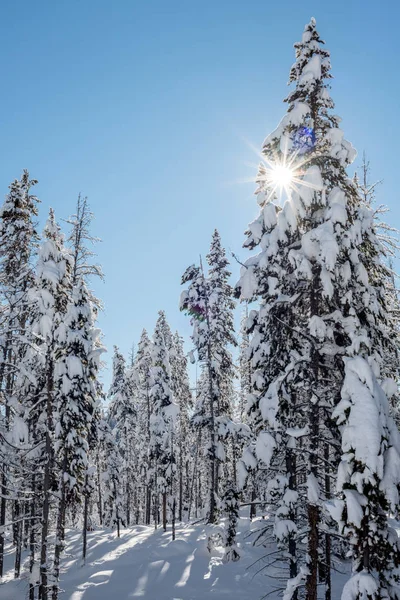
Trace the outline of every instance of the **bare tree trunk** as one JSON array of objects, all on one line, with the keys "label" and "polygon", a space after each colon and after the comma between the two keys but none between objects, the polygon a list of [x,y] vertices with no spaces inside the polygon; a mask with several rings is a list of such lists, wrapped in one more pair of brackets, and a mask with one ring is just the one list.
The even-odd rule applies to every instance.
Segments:
[{"label": "bare tree trunk", "polygon": [[[127,481],[126,490],[126,524],[129,528],[130,525],[131,519],[130,511],[131,501],[131,497],[130,486],[129,481]],[[127,476],[129,477],[129,472]]]},{"label": "bare tree trunk", "polygon": [[15,510],[16,540],[15,539],[16,547],[15,557],[14,574],[14,578],[19,578],[20,574],[21,566],[22,542],[24,521],[21,517],[21,506],[19,501],[15,501],[15,505],[14,506]]},{"label": "bare tree trunk", "polygon": [[[120,517],[118,509],[118,503],[116,506],[116,515],[117,533],[117,537],[120,538]],[[114,478],[114,483],[113,485],[114,489],[115,501],[117,501],[117,491],[116,482]]]},{"label": "bare tree trunk", "polygon": [[103,524],[103,513],[102,496],[101,487],[100,466],[100,460],[98,452],[97,455],[97,491],[98,497],[97,501],[99,518],[99,523],[101,527]]},{"label": "bare tree trunk", "polygon": [[82,557],[82,561],[85,565],[87,550],[87,541],[88,519],[89,500],[88,485],[88,476],[86,473],[85,478],[85,483],[84,502],[83,525],[83,536]]},{"label": "bare tree trunk", "polygon": [[153,505],[154,511],[154,523],[155,529],[157,529],[158,521],[158,490],[157,473],[157,469],[155,469],[154,481],[155,485]]},{"label": "bare tree trunk", "polygon": [[185,482],[185,502],[187,517],[188,520],[189,518],[188,514],[190,503],[190,483],[189,464],[189,460],[186,460],[185,471],[186,471]]},{"label": "bare tree trunk", "polygon": [[257,513],[256,508],[256,506],[254,502],[256,499],[257,495],[256,482],[256,478],[254,473],[252,476],[252,481],[251,500],[252,504],[250,506],[250,516],[249,514],[250,520],[251,520],[255,518]]},{"label": "bare tree trunk", "polygon": [[237,468],[236,447],[236,438],[232,437],[232,461],[233,479],[235,487],[235,490],[237,487]]},{"label": "bare tree trunk", "polygon": [[[30,516],[31,520],[30,527],[30,536],[29,540],[30,550],[29,568],[31,579],[33,573],[35,561],[35,555],[36,533],[36,523],[35,518],[36,514],[36,495],[36,479],[33,473],[32,480],[32,497],[30,505]],[[30,580],[29,589],[29,600],[34,600],[35,592],[35,587],[34,583]]]},{"label": "bare tree trunk", "polygon": [[182,523],[183,513],[183,450],[182,435],[182,431],[180,432],[179,449],[179,497],[178,516],[178,520]]},{"label": "bare tree trunk", "polygon": [[150,525],[151,519],[151,489],[149,484],[147,484],[146,489],[146,518],[145,523],[146,525]]},{"label": "bare tree trunk", "polygon": [[197,492],[198,496],[197,501],[197,508],[202,510],[203,506],[202,490],[201,483],[201,474],[200,470],[198,470],[197,483]]},{"label": "bare tree trunk", "polygon": [[176,500],[174,496],[173,500],[172,509],[172,540],[175,540],[176,534]]},{"label": "bare tree trunk", "polygon": [[163,524],[163,528],[165,532],[167,529],[167,495],[166,491],[163,491],[162,498],[162,506]]}]

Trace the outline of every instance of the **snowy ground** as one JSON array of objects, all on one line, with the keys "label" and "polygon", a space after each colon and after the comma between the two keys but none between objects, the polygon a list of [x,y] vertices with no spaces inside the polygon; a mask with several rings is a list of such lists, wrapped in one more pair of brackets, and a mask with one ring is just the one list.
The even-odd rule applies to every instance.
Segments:
[{"label": "snowy ground", "polygon": [[[265,548],[252,546],[253,535],[249,537],[249,533],[259,528],[261,522],[241,518],[238,539],[242,555],[241,560],[235,563],[222,564],[221,554],[217,549],[211,557],[207,549],[207,532],[203,525],[183,525],[177,528],[177,539],[171,542],[171,532],[154,531],[153,527],[137,526],[122,530],[120,539],[116,538],[116,533],[102,530],[88,533],[88,553],[86,565],[81,566],[82,537],[80,532],[68,530],[66,552],[63,563],[61,587],[65,592],[60,596],[64,600],[130,600],[136,598],[151,600],[203,600],[207,598],[238,600],[258,600],[275,587],[276,582],[258,572],[262,566],[261,558],[266,552]],[[0,587],[0,600],[24,600],[27,596],[27,578],[13,581],[13,553],[10,549],[6,563],[7,570],[4,582]],[[333,600],[339,600],[341,589],[346,578],[336,575],[334,579],[334,589]]]},{"label": "snowy ground", "polygon": [[[88,555],[85,567],[81,565],[81,532],[68,531],[66,554],[64,558],[61,586],[65,592],[61,597],[66,600],[126,600],[136,598],[151,600],[202,600],[209,597],[248,600],[258,599],[266,593],[266,577],[254,575],[259,566],[248,567],[263,554],[263,548],[253,548],[245,538],[250,522],[242,519],[238,540],[242,542],[243,558],[237,563],[223,564],[218,553],[210,558],[207,548],[206,533],[202,525],[185,525],[177,528],[177,539],[171,542],[171,532],[154,531],[153,527],[137,526],[122,531],[119,540],[114,532],[96,531],[88,534]],[[0,600],[23,600],[27,593],[27,580],[12,581],[13,553],[9,553],[6,564],[8,568],[4,584],[0,585]]]}]

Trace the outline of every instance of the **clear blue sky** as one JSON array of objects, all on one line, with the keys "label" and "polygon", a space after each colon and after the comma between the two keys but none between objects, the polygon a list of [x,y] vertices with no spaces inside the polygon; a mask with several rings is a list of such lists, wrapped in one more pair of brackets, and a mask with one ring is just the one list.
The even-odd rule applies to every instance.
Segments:
[{"label": "clear blue sky", "polygon": [[189,322],[178,310],[181,273],[207,251],[213,227],[219,228],[224,244],[240,255],[246,225],[257,213],[252,183],[239,183],[255,175],[257,159],[246,141],[258,147],[284,114],[289,69],[294,59],[293,43],[299,40],[305,23],[315,15],[318,29],[331,52],[334,78],[332,93],[347,139],[370,157],[374,178],[384,179],[379,200],[392,208],[391,223],[400,227],[398,183],[399,172],[398,143],[400,131],[399,111],[398,40],[399,7],[396,0],[383,2],[340,0],[331,3],[257,0],[150,1],[121,0],[17,1],[3,0],[0,20],[1,130],[0,191],[5,195],[8,184],[26,168],[40,181],[36,191],[41,200],[41,223],[52,205],[59,219],[73,212],[78,191],[88,196],[96,217],[93,232],[104,240],[97,250],[106,275],[106,283],[95,287],[106,305],[101,320],[110,359],[114,342],[127,354],[132,341],[136,342],[143,326],[152,331],[159,308],[164,308],[172,327],[189,336]]}]

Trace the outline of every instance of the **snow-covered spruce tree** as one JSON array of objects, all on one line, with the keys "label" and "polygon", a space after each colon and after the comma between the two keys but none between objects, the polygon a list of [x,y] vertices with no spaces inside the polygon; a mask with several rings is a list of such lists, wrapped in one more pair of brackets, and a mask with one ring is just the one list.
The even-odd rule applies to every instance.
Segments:
[{"label": "snow-covered spruce tree", "polygon": [[109,425],[105,419],[100,419],[98,427],[99,450],[100,454],[98,467],[102,490],[102,521],[106,527],[117,527],[117,537],[120,537],[120,527],[125,525],[125,520],[123,496],[123,461],[117,445],[115,437]]},{"label": "snow-covered spruce tree", "polygon": [[117,346],[114,346],[113,365],[113,374],[108,396],[110,403],[109,412],[109,416],[112,422],[113,422],[117,419],[123,418],[126,408],[125,385],[126,387],[125,370],[126,362],[124,357]]},{"label": "snow-covered spruce tree", "polygon": [[[247,324],[249,316],[248,305],[246,304],[245,309],[242,314],[239,337],[239,348],[238,367],[240,384],[237,420],[241,423],[247,423],[248,419],[247,405],[249,397],[251,397],[251,393],[252,387],[251,383],[252,379],[252,370],[249,353],[250,341],[250,337],[247,330]],[[238,461],[237,472],[240,480],[238,483],[240,488],[245,487],[242,491],[247,493],[247,498],[250,502],[250,520],[256,516],[257,480],[256,470],[254,468],[249,478],[247,470],[242,461]],[[248,433],[249,440],[253,437],[250,429]],[[242,439],[242,448],[247,445]],[[243,475],[243,482],[241,476],[241,475]]]},{"label": "snow-covered spruce tree", "polygon": [[131,379],[127,375],[125,367],[125,360],[118,348],[114,345],[113,370],[113,377],[109,393],[110,403],[109,412],[118,448],[122,458],[123,463],[125,506],[125,513],[127,525],[130,525],[133,494],[134,476],[134,461],[136,465],[135,448],[135,441],[137,412],[135,404],[133,385],[131,383]]},{"label": "snow-covered spruce tree", "polygon": [[231,274],[228,268],[229,263],[224,249],[221,244],[220,235],[216,229],[213,234],[209,253],[206,258],[209,266],[208,280],[209,286],[209,312],[211,339],[214,360],[217,364],[218,368],[215,373],[215,381],[218,415],[232,414],[232,407],[229,402],[230,396],[230,386],[235,375],[235,371],[232,356],[228,347],[237,345],[234,330],[233,312],[235,305],[233,298],[233,291],[228,282]]},{"label": "snow-covered spruce tree", "polygon": [[178,519],[182,521],[184,511],[188,513],[190,492],[189,483],[190,454],[190,432],[189,413],[192,406],[192,398],[190,387],[187,365],[187,359],[184,352],[183,340],[177,331],[173,338],[173,351],[170,356],[171,366],[171,386],[175,403],[178,405],[177,433],[176,431],[178,451]]},{"label": "snow-covered spruce tree", "polygon": [[239,494],[236,485],[230,481],[226,485],[226,487],[221,505],[222,511],[227,517],[225,536],[225,547],[224,562],[234,561],[235,562],[241,557],[236,542],[236,529],[239,518]]},{"label": "snow-covered spruce tree", "polygon": [[206,445],[209,462],[209,480],[208,484],[209,494],[208,521],[213,524],[216,520],[217,506],[215,488],[217,454],[216,415],[216,391],[212,381],[215,379],[211,337],[209,297],[209,284],[204,274],[203,267],[192,266],[188,267],[182,277],[182,284],[190,283],[188,289],[182,292],[180,300],[180,310],[184,311],[190,316],[193,327],[192,340],[197,351],[199,360],[202,364],[203,373],[201,390],[196,400],[195,411],[193,417],[193,425],[207,429],[209,438]]},{"label": "snow-covered spruce tree", "polygon": [[[385,269],[375,267],[379,275],[378,276],[386,279],[386,298],[388,335],[391,339],[392,343],[386,347],[381,369],[381,375],[398,383],[400,376],[399,352],[400,344],[400,319],[399,296],[396,284],[396,275],[393,269],[393,261],[400,246],[399,231],[391,226],[383,220],[388,211],[387,207],[376,204],[376,188],[382,181],[370,182],[370,163],[363,152],[362,163],[359,169],[360,177],[355,172],[354,182],[365,205],[371,208],[374,218],[377,237],[381,245],[382,261],[386,267]],[[391,401],[395,418],[399,423],[399,396],[392,384],[393,393]],[[368,274],[372,276],[373,272]]]},{"label": "snow-covered spruce tree", "polygon": [[50,524],[50,506],[53,498],[56,476],[54,437],[55,433],[55,419],[58,412],[55,373],[55,363],[60,347],[60,341],[57,334],[58,328],[65,318],[71,291],[71,275],[72,261],[71,256],[63,245],[63,237],[55,220],[54,213],[50,208],[49,218],[44,230],[42,243],[40,247],[36,269],[36,279],[32,294],[32,317],[31,328],[33,337],[40,341],[39,352],[33,359],[40,362],[35,371],[39,376],[32,391],[34,395],[32,399],[33,405],[30,409],[30,418],[37,417],[33,433],[36,442],[42,441],[40,461],[43,468],[40,499],[41,503],[40,582],[39,593],[42,600],[47,600],[49,591],[48,580],[48,543]]},{"label": "snow-covered spruce tree", "polygon": [[154,505],[155,527],[157,524],[159,507],[158,502],[159,493],[163,494],[162,514],[164,531],[166,530],[167,516],[167,495],[171,492],[176,469],[176,462],[174,442],[174,431],[177,407],[174,403],[171,388],[171,371],[169,353],[165,336],[169,329],[166,321],[164,312],[160,310],[153,337],[151,374],[152,384],[150,391],[151,412],[150,423],[149,455],[151,462],[151,468],[150,472],[153,485],[155,500]]},{"label": "snow-covered spruce tree", "polygon": [[246,422],[246,409],[248,396],[251,392],[251,366],[249,358],[249,351],[250,339],[247,330],[248,309],[247,304],[245,310],[242,315],[240,328],[239,357],[239,372],[240,388],[238,412],[239,421]]},{"label": "snow-covered spruce tree", "polygon": [[[326,597],[330,598],[330,537],[320,530],[330,528],[322,504],[332,496],[339,458],[337,448],[341,432],[343,451],[357,457],[359,436],[354,435],[351,451],[346,438],[346,425],[351,417],[351,406],[344,358],[361,355],[370,372],[375,372],[377,387],[383,350],[390,342],[387,335],[380,247],[374,229],[373,216],[358,195],[356,187],[344,170],[356,154],[338,126],[340,120],[330,112],[334,105],[329,95],[330,61],[313,19],[305,29],[301,42],[296,45],[296,61],[291,70],[290,81],[296,85],[287,97],[288,111],[276,130],[265,140],[262,151],[264,158],[259,170],[257,195],[261,210],[259,217],[249,226],[245,246],[251,249],[259,247],[259,253],[246,261],[239,286],[243,300],[260,300],[259,310],[250,313],[249,332],[253,333],[250,348],[253,392],[250,407],[252,426],[257,436],[254,452],[261,463],[274,468],[276,475],[269,485],[274,506],[274,533],[284,562],[289,555],[289,578],[284,598],[295,596],[299,587],[305,584],[307,600],[316,600],[319,573],[325,585]],[[365,519],[354,523],[354,494],[344,500],[341,529],[352,543],[356,539],[350,529],[357,529],[357,542],[351,545],[355,572],[362,571],[372,577],[380,559],[380,567],[373,599],[394,594],[389,574],[398,561],[397,541],[391,536],[385,510],[396,510],[395,485],[387,485],[386,479],[392,476],[393,484],[399,481],[391,466],[397,445],[396,435],[390,423],[379,445],[380,470],[370,463],[374,485],[364,483],[365,464],[357,459],[345,459],[337,487],[339,494],[351,489],[360,494],[358,505]],[[383,391],[373,393],[385,422],[392,423],[386,412]],[[308,539],[306,557],[302,547],[304,517],[307,521]],[[356,576],[353,599],[364,597]],[[337,408],[341,395],[347,405],[344,411]]]},{"label": "snow-covered spruce tree", "polygon": [[[194,416],[194,421],[197,426],[208,428],[209,436],[207,450],[210,462],[210,476],[209,523],[215,522],[218,501],[220,465],[226,457],[221,439],[218,432],[221,418],[226,431],[226,420],[232,418],[233,410],[232,404],[233,394],[232,380],[235,374],[232,356],[229,350],[229,345],[237,345],[234,335],[232,290],[228,282],[230,274],[227,268],[229,264],[221,244],[219,233],[215,229],[207,260],[210,272],[205,276],[203,267],[190,266],[182,276],[182,283],[190,283],[189,288],[181,294],[180,308],[190,314],[193,327],[192,339],[203,368],[207,372],[206,377],[209,386],[207,402],[197,403],[198,412]],[[199,400],[207,400],[202,395]]]},{"label": "snow-covered spruce tree", "polygon": [[131,376],[133,381],[137,405],[136,435],[137,471],[138,476],[142,493],[139,495],[142,508],[143,520],[145,524],[149,525],[151,520],[151,492],[149,447],[150,441],[150,427],[151,407],[150,394],[151,386],[152,344],[145,329],[144,329],[141,334],[137,352],[135,358]]},{"label": "snow-covered spruce tree", "polygon": [[193,462],[193,467],[189,497],[189,517],[193,510],[195,518],[198,518],[199,514],[203,516],[203,510],[207,504],[209,514],[209,499],[210,493],[213,488],[211,485],[212,468],[210,473],[209,433],[205,425],[207,418],[207,407],[209,407],[209,394],[210,388],[208,380],[208,369],[202,368],[200,375],[196,382],[194,406],[190,421],[190,425],[193,432],[193,446],[192,450]]},{"label": "snow-covered spruce tree", "polygon": [[376,600],[384,598],[400,599],[400,546],[397,532],[388,526],[388,511],[398,510],[400,439],[398,431],[390,414],[388,401],[370,363],[360,355],[345,361],[345,376],[340,402],[335,409],[334,416],[341,427],[343,456],[339,466],[337,490],[342,492],[343,500],[332,501],[332,513],[338,521],[340,531],[349,541],[354,574],[344,587],[342,599],[357,600],[367,597]]},{"label": "snow-covered spruce tree", "polygon": [[58,347],[55,358],[55,392],[57,407],[55,415],[56,419],[55,436],[55,459],[60,475],[59,501],[57,512],[57,525],[53,577],[52,600],[57,600],[60,559],[63,547],[66,509],[73,504],[77,507],[84,490],[88,467],[89,438],[91,434],[92,423],[95,411],[97,394],[95,382],[99,366],[100,355],[103,350],[98,343],[99,332],[94,326],[94,316],[89,293],[83,280],[79,280],[73,290],[65,317],[58,327],[56,334]]},{"label": "snow-covered spruce tree", "polygon": [[[30,191],[37,181],[30,179],[28,171],[24,171],[20,180],[15,180],[9,187],[9,192],[0,211],[0,287],[2,307],[1,316],[0,377],[1,400],[4,405],[4,418],[1,425],[3,433],[11,427],[11,412],[21,413],[25,407],[21,404],[22,396],[15,390],[15,377],[18,365],[26,349],[25,331],[28,308],[27,293],[33,282],[32,263],[32,255],[38,239],[35,222],[38,200]],[[2,444],[0,448],[2,465],[0,513],[0,578],[3,574],[4,538],[4,527],[6,520],[6,509],[8,458],[11,447]],[[17,525],[17,548],[16,557],[20,555],[22,524],[21,519]],[[14,500],[14,510],[21,512],[20,500]],[[18,398],[18,406],[11,408],[12,397]],[[18,577],[19,571],[18,565],[16,572]]]}]

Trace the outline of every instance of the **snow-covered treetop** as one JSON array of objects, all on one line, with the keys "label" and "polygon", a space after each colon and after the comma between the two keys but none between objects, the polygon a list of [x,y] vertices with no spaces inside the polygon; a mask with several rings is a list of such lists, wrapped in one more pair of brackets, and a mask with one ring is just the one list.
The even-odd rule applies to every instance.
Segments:
[{"label": "snow-covered treetop", "polygon": [[65,312],[71,287],[72,257],[63,244],[64,238],[54,216],[54,211],[50,209],[49,216],[43,232],[43,241],[39,249],[36,273],[36,285],[33,294],[38,305],[39,313],[42,317],[39,321],[40,333],[46,337],[52,328],[58,326],[54,314]]},{"label": "snow-covered treetop", "polygon": [[[344,139],[343,133],[339,128],[340,119],[330,111],[334,108],[334,103],[330,96],[328,81],[333,77],[330,73],[330,53],[323,47],[324,43],[316,30],[316,22],[313,18],[305,28],[301,42],[295,43],[296,55],[296,61],[290,70],[289,83],[294,83],[295,87],[285,100],[289,105],[287,113],[275,131],[266,138],[263,145],[263,153],[269,161],[285,163],[281,156],[292,158],[306,155],[312,149],[316,150],[315,154],[330,158],[335,167],[338,163],[344,168],[354,160],[356,153],[351,144]],[[257,181],[262,183],[268,175],[268,169],[262,164]],[[259,203],[264,204],[266,196],[259,198]]]},{"label": "snow-covered treetop", "polygon": [[151,349],[152,362],[155,367],[159,367],[164,370],[168,377],[170,376],[170,358],[169,353],[172,346],[172,334],[169,326],[166,320],[166,316],[164,311],[160,310],[158,314],[159,315],[157,320],[153,337],[153,343]]},{"label": "snow-covered treetop", "polygon": [[46,223],[43,234],[44,240],[40,247],[37,268],[37,276],[44,281],[47,281],[49,286],[56,285],[63,282],[70,269],[72,260],[71,256],[64,246],[64,237],[59,226],[56,221],[53,209],[50,208],[49,217]]},{"label": "snow-covered treetop", "polygon": [[128,420],[134,418],[136,414],[136,408],[134,403],[132,382],[129,371],[126,371],[126,362],[124,357],[116,345],[114,346],[113,365],[113,376],[108,395],[110,399],[109,415],[114,422],[120,426]]},{"label": "snow-covered treetop", "polygon": [[147,357],[150,351],[151,346],[151,342],[150,340],[146,329],[142,329],[141,336],[138,345],[138,349],[135,358],[135,364],[141,361],[145,356]]},{"label": "snow-covered treetop", "polygon": [[38,215],[37,205],[39,201],[36,196],[30,194],[30,188],[38,182],[29,178],[29,173],[25,169],[20,180],[13,181],[9,187],[10,191],[7,195],[3,205],[0,210],[0,265],[8,287],[15,285],[25,276],[30,267],[29,263],[33,245],[37,243],[38,237],[33,219]]},{"label": "snow-covered treetop", "polygon": [[125,359],[118,347],[114,344],[113,367],[113,375],[111,384],[108,396],[111,397],[122,391],[125,384]]},{"label": "snow-covered treetop", "polygon": [[[290,93],[286,101],[292,103],[296,101],[301,94],[304,99],[304,95],[317,92],[318,81],[332,78],[330,71],[330,53],[326,49],[322,47],[325,43],[320,37],[316,29],[316,20],[312,17],[310,21],[305,27],[301,41],[294,44],[296,51],[296,60],[291,69],[288,83],[297,82],[296,89]],[[330,107],[334,107],[332,102]]]},{"label": "snow-covered treetop", "polygon": [[227,269],[229,262],[226,257],[225,249],[222,247],[220,234],[216,228],[212,234],[212,239],[209,253],[207,255],[207,262],[209,266],[209,278],[212,280],[216,279],[219,282],[224,283],[228,280],[231,273]]}]

